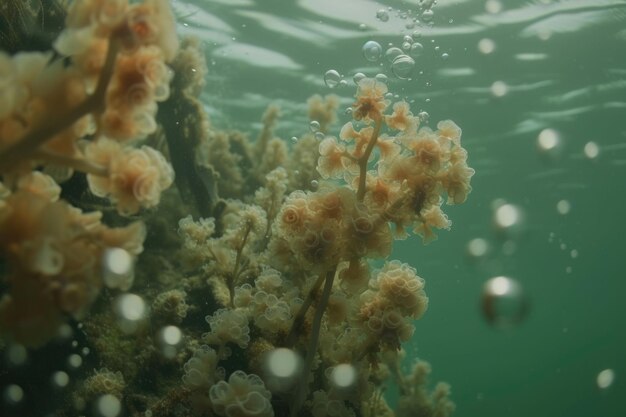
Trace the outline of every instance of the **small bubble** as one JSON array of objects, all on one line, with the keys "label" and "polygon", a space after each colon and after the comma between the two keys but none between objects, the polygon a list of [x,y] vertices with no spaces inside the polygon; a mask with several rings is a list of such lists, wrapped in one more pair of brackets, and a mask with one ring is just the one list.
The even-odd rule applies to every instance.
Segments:
[{"label": "small bubble", "polygon": [[416,30],[411,35],[411,37],[415,40],[420,39],[422,37],[422,33],[420,31]]},{"label": "small bubble", "polygon": [[388,62],[391,63],[399,56],[403,54],[403,52],[400,48],[394,47],[389,47],[385,53],[385,56]]},{"label": "small bubble", "polygon": [[615,372],[611,369],[605,369],[598,374],[596,380],[597,384],[600,389],[606,389],[610,387],[613,383],[615,379]]},{"label": "small bubble", "polygon": [[492,14],[496,14],[500,12],[502,9],[502,5],[500,1],[498,0],[487,0],[485,4],[485,9],[488,13]]},{"label": "small bubble", "polygon": [[409,42],[403,42],[401,47],[403,51],[408,52],[409,52],[411,47],[411,43]]},{"label": "small bubble", "polygon": [[501,97],[505,96],[508,92],[508,88],[507,84],[502,81],[495,81],[491,86],[490,88],[491,92],[494,97]]},{"label": "small bubble", "polygon": [[421,20],[425,22],[430,22],[433,20],[434,14],[433,10],[431,9],[427,9],[423,11],[421,15]]},{"label": "small bubble", "polygon": [[314,120],[310,122],[309,127],[311,131],[312,132],[314,133],[319,131],[320,129],[320,124],[318,121]]},{"label": "small bubble", "polygon": [[380,59],[383,52],[382,46],[377,42],[369,40],[365,43],[362,48],[362,52],[366,60],[371,62],[375,62]]},{"label": "small bubble", "polygon": [[426,124],[424,123],[428,123],[429,119],[429,113],[425,111],[422,111],[418,113],[418,117],[421,123]]},{"label": "small bubble", "polygon": [[353,387],[357,381],[357,371],[353,365],[344,363],[334,366],[330,376],[331,383],[337,388],[342,389],[347,389]]},{"label": "small bubble", "polygon": [[366,75],[360,72],[354,74],[353,79],[354,83],[358,85],[358,83],[362,80],[366,78]]},{"label": "small bubble", "polygon": [[594,159],[598,157],[600,152],[600,148],[599,147],[595,142],[591,141],[587,143],[586,143],[584,147],[584,152],[585,156],[589,159]]},{"label": "small bubble", "polygon": [[119,399],[113,395],[109,394],[106,394],[99,397],[96,402],[96,411],[100,417],[116,417],[120,415],[121,409],[121,403]]},{"label": "small bubble", "polygon": [[9,384],[4,390],[4,398],[7,403],[11,405],[17,405],[23,400],[24,396],[24,392],[22,388],[18,385],[14,384]]},{"label": "small bubble", "polygon": [[479,41],[478,45],[478,49],[480,53],[486,54],[490,54],[494,52],[496,47],[496,46],[495,42],[491,39],[487,38],[484,38]]},{"label": "small bubble", "polygon": [[67,386],[69,384],[70,380],[69,376],[66,372],[62,371],[58,371],[54,373],[53,374],[51,378],[52,383],[55,388],[63,388]]},{"label": "small bubble", "polygon": [[140,320],[144,318],[146,314],[146,305],[144,299],[135,294],[128,294],[121,294],[116,300],[116,311],[119,316],[127,320],[134,321]]},{"label": "small bubble", "polygon": [[323,132],[319,131],[315,133],[314,136],[316,140],[321,141],[325,138],[325,134]]},{"label": "small bubble", "polygon": [[385,74],[381,73],[375,75],[375,80],[382,83],[387,84],[388,80],[388,78]]},{"label": "small bubble", "polygon": [[366,31],[368,28],[366,24],[362,23],[358,25],[359,29],[359,30],[364,31]]},{"label": "small bubble", "polygon": [[472,258],[477,259],[484,257],[488,253],[489,249],[489,245],[488,241],[482,238],[474,238],[468,242],[467,247],[467,251],[468,255]]},{"label": "small bubble", "polygon": [[519,207],[512,204],[505,204],[507,203],[501,205],[495,210],[494,215],[494,223],[498,229],[504,231],[509,232],[514,231],[520,228],[523,222],[523,218],[524,216],[522,211]]},{"label": "small bubble", "polygon": [[298,139],[296,136],[293,136],[291,139],[292,142],[295,143],[299,140]]},{"label": "small bubble", "polygon": [[7,361],[10,366],[19,366],[24,364],[28,359],[28,352],[24,346],[20,344],[12,344],[6,349],[5,353]]},{"label": "small bubble", "polygon": [[576,259],[579,255],[579,254],[578,250],[574,249],[573,248],[570,252],[570,256],[572,259]]},{"label": "small bubble", "polygon": [[319,186],[319,181],[315,180],[312,180],[310,184],[311,184],[311,188],[314,190],[316,190]]},{"label": "small bubble", "polygon": [[344,114],[349,115],[351,115],[353,112],[353,108],[351,107],[347,107],[344,112]]},{"label": "small bubble", "polygon": [[75,369],[79,368],[82,365],[83,361],[81,356],[77,354],[72,354],[68,357],[67,362],[69,367]]},{"label": "small bubble", "polygon": [[347,80],[343,79],[341,79],[339,83],[339,87],[343,87],[342,88],[347,86],[348,84]]},{"label": "small bubble", "polygon": [[442,59],[445,60],[449,59],[449,54],[447,53],[443,53],[441,56]]},{"label": "small bubble", "polygon": [[401,79],[408,79],[413,70],[415,65],[415,61],[407,55],[398,55],[394,60],[392,64],[392,70],[394,74],[397,77]]},{"label": "small bubble", "polygon": [[125,249],[119,248],[108,248],[104,251],[102,260],[103,276],[103,283],[109,288],[117,288],[124,291],[129,289],[131,284],[132,284],[134,271],[132,257]]},{"label": "small bubble", "polygon": [[558,213],[562,215],[564,215],[568,214],[571,210],[571,203],[567,200],[561,200],[557,202],[556,208]]},{"label": "small bubble", "polygon": [[387,22],[389,19],[389,15],[386,9],[379,9],[376,14],[376,18],[383,22]]},{"label": "small bubble", "polygon": [[490,279],[484,284],[481,299],[481,305],[483,316],[489,324],[497,328],[510,328],[522,322],[525,318],[528,312],[528,301],[521,285],[518,281],[508,277],[503,276],[499,276]]},{"label": "small bubble", "polygon": [[291,378],[296,376],[300,368],[301,362],[299,355],[292,350],[287,348],[278,348],[268,353],[266,360],[266,368],[268,373],[275,377],[282,378]]},{"label": "small bubble", "polygon": [[413,42],[413,38],[409,35],[404,35],[403,39],[403,43],[407,43],[405,42],[411,43]]},{"label": "small bubble", "polygon": [[90,353],[90,349],[87,347],[83,347],[81,350],[82,355],[85,356],[89,355]]},{"label": "small bubble", "polygon": [[559,132],[553,129],[547,128],[540,132],[537,138],[537,145],[540,152],[545,155],[550,156],[557,156],[560,150],[561,146],[561,140]]},{"label": "small bubble", "polygon": [[341,80],[341,76],[336,70],[332,69],[326,72],[324,76],[324,81],[327,87],[332,88],[336,88]]}]

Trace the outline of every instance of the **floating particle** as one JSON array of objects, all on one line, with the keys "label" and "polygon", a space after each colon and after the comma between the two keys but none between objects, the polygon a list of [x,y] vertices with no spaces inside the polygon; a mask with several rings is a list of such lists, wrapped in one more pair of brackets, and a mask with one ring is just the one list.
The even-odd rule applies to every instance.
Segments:
[{"label": "floating particle", "polygon": [[443,53],[441,56],[442,59],[445,60],[449,59],[449,54],[447,53]]},{"label": "floating particle", "polygon": [[358,25],[359,29],[359,30],[364,31],[366,31],[368,28],[366,24],[362,23]]},{"label": "floating particle", "polygon": [[416,40],[422,37],[422,33],[420,31],[416,30],[411,35],[411,37],[415,40]]},{"label": "floating particle", "polygon": [[314,120],[310,122],[309,127],[311,131],[312,132],[314,133],[319,131],[320,129],[320,124],[318,121]]},{"label": "floating particle", "polygon": [[407,55],[398,55],[394,60],[392,64],[392,70],[395,76],[401,79],[405,79],[409,78],[415,66],[415,62],[412,58]]},{"label": "floating particle", "polygon": [[6,403],[10,405],[17,405],[23,400],[24,396],[24,391],[19,385],[15,384],[10,384],[4,389],[3,396]]},{"label": "floating particle", "polygon": [[485,4],[485,9],[488,13],[492,14],[496,14],[500,12],[502,9],[502,3],[498,0],[487,0]]},{"label": "floating particle", "polygon": [[351,115],[353,112],[353,108],[351,107],[347,107],[344,112],[344,114],[349,115]]},{"label": "floating particle", "polygon": [[384,73],[380,73],[375,75],[375,80],[382,83],[387,84],[388,80],[388,79],[387,75],[383,74]]},{"label": "floating particle", "polygon": [[389,15],[386,9],[379,9],[376,14],[376,18],[383,22],[387,22],[389,19]]},{"label": "floating particle", "polygon": [[579,254],[578,250],[574,249],[573,248],[570,252],[570,257],[573,259],[577,258],[579,255]]},{"label": "floating particle", "polygon": [[424,111],[422,111],[418,113],[418,117],[421,123],[425,124],[428,123],[429,119],[430,116],[428,112]]},{"label": "floating particle", "polygon": [[75,369],[79,368],[82,365],[83,361],[81,356],[77,354],[72,354],[68,357],[67,362],[69,367]]},{"label": "floating particle", "polygon": [[479,41],[478,45],[478,49],[480,53],[486,54],[490,54],[494,52],[496,47],[496,46],[495,42],[491,39],[487,38],[484,38]]},{"label": "floating particle", "polygon": [[316,140],[321,141],[325,138],[325,134],[321,131],[316,131],[318,132],[315,132],[314,136]]},{"label": "floating particle", "polygon": [[490,88],[491,92],[494,97],[502,97],[506,95],[507,94],[509,89],[507,84],[505,82],[501,81],[495,81],[491,86]]},{"label": "floating particle", "polygon": [[264,379],[267,386],[272,392],[286,392],[291,390],[301,376],[302,370],[302,358],[294,351],[287,348],[277,348],[272,350],[265,355],[263,365]]},{"label": "floating particle", "polygon": [[481,299],[481,307],[484,319],[491,325],[497,328],[510,328],[522,323],[528,313],[529,303],[521,285],[517,280],[503,276],[499,276],[490,279],[484,284]]},{"label": "floating particle", "polygon": [[140,323],[145,319],[148,314],[148,308],[143,298],[135,294],[126,293],[117,297],[114,301],[114,310],[118,318],[118,324],[123,332],[130,334],[135,332],[138,328]]},{"label": "floating particle", "polygon": [[434,17],[434,13],[432,9],[427,9],[422,12],[420,17],[423,22],[430,22],[432,21]]},{"label": "floating particle", "polygon": [[296,143],[298,140],[299,139],[295,136],[294,135],[291,139],[292,143]]},{"label": "floating particle", "polygon": [[28,351],[23,345],[19,344],[12,344],[5,350],[6,360],[10,366],[19,366],[25,364],[28,359]]},{"label": "floating particle", "polygon": [[365,59],[371,62],[379,61],[383,52],[382,46],[378,42],[369,40],[365,43],[362,48],[362,52]]},{"label": "floating particle", "polygon": [[404,35],[403,39],[403,43],[407,42],[411,43],[413,42],[413,38],[409,35]]},{"label": "floating particle", "polygon": [[346,81],[348,80],[342,79],[341,79],[339,83],[339,87],[346,87],[348,82]]},{"label": "floating particle", "polygon": [[524,221],[524,215],[522,209],[515,205],[506,203],[499,206],[495,209],[493,221],[497,229],[509,233],[519,231],[523,225]]},{"label": "floating particle", "polygon": [[403,42],[401,47],[403,51],[408,52],[410,51],[411,46],[411,42]]},{"label": "floating particle", "polygon": [[354,386],[357,381],[357,371],[353,365],[344,363],[335,366],[332,371],[330,377],[331,382],[336,388],[343,389],[348,389]]},{"label": "floating particle", "polygon": [[106,394],[99,397],[96,401],[95,408],[98,415],[102,417],[116,417],[120,415],[121,409],[121,403],[119,399],[113,395],[109,394]]},{"label": "floating particle", "polygon": [[474,238],[468,242],[467,247],[467,254],[473,259],[477,260],[483,257],[488,253],[489,249],[489,244],[487,240],[482,238]]},{"label": "floating particle", "polygon": [[595,142],[591,141],[587,143],[586,143],[584,147],[584,152],[585,156],[589,159],[594,159],[598,157],[600,152],[600,148],[599,147]]},{"label": "floating particle", "polygon": [[542,130],[538,135],[537,140],[537,147],[540,153],[543,155],[554,158],[559,155],[562,144],[561,138],[559,132],[550,128]]},{"label": "floating particle", "polygon": [[324,81],[327,87],[332,88],[336,88],[341,80],[341,76],[336,70],[332,69],[327,71],[326,72],[324,76]]},{"label": "floating particle", "polygon": [[52,374],[51,379],[52,385],[56,388],[63,388],[67,386],[69,384],[70,380],[69,376],[66,372],[62,371],[57,371]]},{"label": "floating particle", "polygon": [[394,60],[399,56],[403,54],[403,53],[402,49],[395,47],[391,47],[387,49],[385,53],[385,57],[389,63],[393,63]]},{"label": "floating particle", "polygon": [[158,333],[157,338],[161,353],[165,358],[171,359],[177,356],[178,351],[178,347],[182,340],[183,334],[179,327],[173,325],[169,325],[162,328]]},{"label": "floating particle", "polygon": [[422,44],[418,42],[413,42],[409,51],[409,55],[413,57],[418,57],[422,55],[424,51],[424,48]]},{"label": "floating particle", "polygon": [[133,281],[134,272],[132,256],[123,248],[108,248],[104,251],[102,260],[103,276],[103,283],[109,288],[115,288],[125,291],[129,289]]},{"label": "floating particle", "polygon": [[354,83],[358,85],[358,83],[362,80],[366,78],[366,75],[360,72],[354,74],[353,79]]},{"label": "floating particle", "polygon": [[571,208],[571,203],[567,200],[561,200],[557,202],[556,208],[558,213],[564,215],[568,214],[570,212]]},{"label": "floating particle", "polygon": [[313,190],[317,190],[317,189],[319,186],[319,181],[315,180],[312,180],[310,184],[311,184],[312,191]]},{"label": "floating particle", "polygon": [[600,372],[597,376],[596,380],[597,384],[600,389],[606,389],[610,387],[613,383],[615,379],[615,372],[611,369],[605,369]]}]

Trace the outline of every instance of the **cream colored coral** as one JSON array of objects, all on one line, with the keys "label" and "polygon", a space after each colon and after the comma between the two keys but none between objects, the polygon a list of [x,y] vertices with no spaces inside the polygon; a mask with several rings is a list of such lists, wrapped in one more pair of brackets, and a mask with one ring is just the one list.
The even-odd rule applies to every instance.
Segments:
[{"label": "cream colored coral", "polygon": [[256,374],[248,374],[239,370],[232,373],[227,381],[221,381],[211,387],[209,393],[210,399],[214,412],[221,416],[228,417],[274,417],[274,412],[270,402],[271,396],[270,392],[266,389],[262,380]]}]

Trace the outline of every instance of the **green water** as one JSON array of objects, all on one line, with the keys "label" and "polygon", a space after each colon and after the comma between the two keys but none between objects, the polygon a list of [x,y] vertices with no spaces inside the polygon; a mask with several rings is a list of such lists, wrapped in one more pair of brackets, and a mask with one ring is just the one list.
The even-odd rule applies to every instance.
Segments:
[{"label": "green water", "polygon": [[[488,0],[438,0],[431,23],[414,22],[420,1],[314,0],[172,0],[180,34],[200,38],[209,69],[201,98],[213,126],[222,129],[239,129],[255,137],[262,128],[261,117],[269,103],[278,104],[282,112],[274,133],[287,142],[310,131],[306,100],[313,94],[337,94],[341,103],[337,122],[330,131],[334,136],[351,117],[343,111],[354,102],[354,73],[387,74],[390,93],[410,102],[414,113],[427,112],[433,128],[438,120],[453,119],[463,130],[463,145],[469,153],[469,165],[476,170],[469,199],[464,205],[443,207],[453,223],[452,230],[439,232],[439,239],[425,247],[417,237],[395,243],[393,257],[413,265],[425,280],[430,308],[416,324],[415,335],[405,347],[407,364],[417,357],[432,364],[431,382],[446,381],[451,385],[456,417],[626,416],[626,300],[626,245],[622,239],[626,229],[626,42],[626,0]],[[43,380],[62,366],[50,365],[75,349],[55,342],[45,350],[32,353],[27,368],[0,368],[2,387],[16,383],[41,404],[1,408],[0,415],[56,415],[54,410],[67,408],[71,393],[52,390]],[[483,284],[490,278],[503,275],[519,280],[529,300],[529,314],[521,324],[505,329],[490,327],[479,308]],[[372,64],[363,57],[362,44],[373,39],[384,47],[401,46],[406,34],[425,47],[408,79],[398,79],[384,58]],[[494,224],[495,208],[505,202],[524,213],[515,233],[502,232]],[[468,256],[468,242],[478,238],[488,242],[489,252],[480,258]],[[347,85],[329,89],[323,75],[330,69],[340,72]],[[554,150],[541,149],[538,139],[541,132],[555,133],[558,143]],[[615,381],[606,388],[598,387],[597,376],[606,369],[614,371]],[[88,345],[73,321],[78,346]],[[166,375],[179,379],[180,369],[167,369]],[[376,17],[382,8],[390,17],[385,22]],[[85,369],[100,368],[86,356]],[[597,156],[592,153],[594,143],[600,149]],[[72,381],[82,377],[72,372]]]},{"label": "green water", "polygon": [[[425,247],[416,239],[396,243],[395,257],[415,265],[427,282],[430,305],[406,351],[432,362],[434,379],[450,382],[458,416],[621,416],[625,414],[626,287],[625,230],[626,126],[626,1],[502,1],[499,13],[488,13],[489,1],[439,1],[434,8],[434,24],[411,27],[398,13],[414,11],[416,2],[330,1],[197,2],[175,6],[179,11],[196,13],[185,19],[184,30],[203,38],[211,65],[205,100],[216,124],[250,129],[269,101],[281,104],[283,114],[277,133],[286,138],[307,131],[304,100],[313,93],[337,93],[345,107],[351,105],[353,73],[389,73],[389,67],[368,65],[360,50],[367,40],[400,46],[403,36],[418,31],[426,53],[415,60],[418,73],[412,80],[399,80],[390,75],[390,91],[415,101],[412,106],[429,112],[431,120],[454,119],[463,129],[463,139],[476,173],[472,181],[474,189],[466,205],[446,208],[454,224],[451,232],[441,232],[437,241]],[[491,329],[480,316],[479,301],[483,281],[497,275],[516,277],[530,296],[531,310],[527,320],[518,327],[504,332]],[[523,208],[525,232],[512,240],[514,248],[510,254],[494,229],[492,203],[499,198]],[[560,154],[553,158],[538,150],[537,136],[544,129],[554,129],[560,134]],[[473,238],[486,238],[493,250],[479,265],[466,260],[466,244]],[[344,75],[349,87],[330,90],[324,85],[323,74],[331,68]],[[614,369],[616,378],[612,386],[599,390],[595,377],[604,369]],[[584,146],[592,140],[601,148],[596,159],[585,157]],[[495,97],[490,88],[495,81],[503,81],[509,90],[503,97]],[[487,55],[478,50],[480,40],[491,39],[496,49]],[[561,199],[570,202],[572,211],[563,215],[556,210]],[[391,6],[387,23],[376,19],[376,11]]]}]

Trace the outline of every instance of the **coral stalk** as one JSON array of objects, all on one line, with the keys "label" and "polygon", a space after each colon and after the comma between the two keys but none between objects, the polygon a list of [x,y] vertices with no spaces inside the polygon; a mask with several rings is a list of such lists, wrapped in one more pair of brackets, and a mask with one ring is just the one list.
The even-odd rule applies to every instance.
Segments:
[{"label": "coral stalk", "polygon": [[359,172],[359,183],[357,193],[357,201],[362,202],[364,198],[366,189],[366,185],[367,165],[369,161],[369,158],[378,139],[379,134],[382,127],[382,118],[377,118],[375,122],[375,127],[366,149],[363,154],[358,160]]}]

